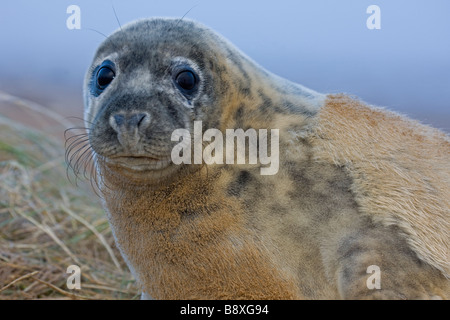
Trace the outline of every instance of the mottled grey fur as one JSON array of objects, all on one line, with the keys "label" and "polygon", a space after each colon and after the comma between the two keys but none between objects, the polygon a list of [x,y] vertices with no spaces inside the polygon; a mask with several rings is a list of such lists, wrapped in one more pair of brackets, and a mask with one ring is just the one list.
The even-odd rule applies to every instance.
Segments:
[{"label": "mottled grey fur", "polygon": [[[325,100],[325,96],[276,76],[263,69],[225,40],[210,30],[192,21],[172,19],[148,19],[132,23],[115,32],[99,47],[85,81],[85,117],[91,145],[97,156],[99,173],[107,187],[101,186],[109,219],[119,248],[146,294],[156,298],[309,298],[317,299],[364,298],[429,298],[443,293],[433,289],[445,279],[437,270],[418,259],[395,226],[385,226],[362,214],[351,190],[352,180],[342,167],[315,161],[307,136]],[[260,176],[258,165],[208,166],[196,166],[191,170],[171,164],[161,170],[145,170],[145,160],[133,159],[142,156],[158,159],[168,157],[175,143],[169,138],[176,128],[192,129],[193,120],[202,120],[204,129],[251,128],[280,128],[280,172],[274,176]],[[200,76],[200,87],[192,99],[186,99],[174,85],[172,69],[181,63],[189,65]],[[92,90],[94,71],[106,58],[116,64],[116,77],[101,95]],[[185,226],[198,226],[202,220],[223,214],[238,225],[223,230],[218,226],[207,231],[199,227],[190,229],[193,235],[181,232]],[[231,261],[221,255],[224,247],[239,256],[247,246],[253,248],[262,261],[269,264],[266,274],[255,264],[245,264],[247,256]],[[137,114],[147,114],[148,123],[136,130],[136,123],[123,132],[109,122],[117,113],[131,117]],[[268,277],[267,284],[280,284],[288,294],[272,295],[260,288],[248,285],[252,269]],[[366,287],[367,269],[371,265],[378,265],[382,270],[381,290],[371,290]],[[117,162],[110,167],[101,165],[102,161],[123,155],[123,161],[136,161],[140,170],[124,170]],[[242,268],[242,273],[223,270],[223,266]],[[217,244],[219,249],[206,254],[211,246]],[[231,210],[233,204],[240,209]],[[201,261],[193,266],[192,261]]]}]

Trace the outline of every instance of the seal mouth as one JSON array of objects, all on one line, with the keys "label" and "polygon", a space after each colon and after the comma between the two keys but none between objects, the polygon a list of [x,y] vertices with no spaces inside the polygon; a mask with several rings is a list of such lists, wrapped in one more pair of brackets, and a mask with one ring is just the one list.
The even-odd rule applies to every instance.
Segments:
[{"label": "seal mouth", "polygon": [[172,162],[170,157],[160,158],[144,155],[121,155],[119,156],[105,157],[105,162],[110,165],[121,167],[129,170],[136,171],[156,171],[164,169],[168,167]]}]

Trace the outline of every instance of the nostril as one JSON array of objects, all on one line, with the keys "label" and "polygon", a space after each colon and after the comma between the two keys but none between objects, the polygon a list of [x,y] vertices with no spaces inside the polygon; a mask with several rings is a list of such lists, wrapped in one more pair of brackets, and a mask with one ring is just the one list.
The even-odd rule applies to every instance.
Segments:
[{"label": "nostril", "polygon": [[139,114],[137,114],[134,116],[136,120],[136,123],[137,127],[141,127],[140,126],[142,122],[146,116],[145,114],[141,113]]},{"label": "nostril", "polygon": [[136,119],[136,126],[140,129],[144,129],[149,126],[150,120],[150,115],[147,113],[139,113],[135,115]]},{"label": "nostril", "polygon": [[116,115],[111,115],[109,118],[109,123],[112,128],[118,133],[120,133],[121,130],[122,132],[125,122],[125,116],[122,114],[114,114]]},{"label": "nostril", "polygon": [[123,114],[117,114],[112,117],[114,117],[114,121],[116,126],[119,127],[123,125],[125,121],[125,118]]}]

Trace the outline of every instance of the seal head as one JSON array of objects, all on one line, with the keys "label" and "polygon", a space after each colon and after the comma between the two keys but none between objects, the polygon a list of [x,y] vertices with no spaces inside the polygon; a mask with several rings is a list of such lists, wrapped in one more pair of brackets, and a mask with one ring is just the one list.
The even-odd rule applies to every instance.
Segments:
[{"label": "seal head", "polygon": [[[171,141],[171,134],[176,129],[183,128],[192,131],[193,121],[201,120],[204,128],[226,128],[231,114],[245,104],[246,110],[251,111],[248,105],[255,101],[253,95],[262,95],[265,80],[271,86],[275,83],[283,83],[286,90],[295,91],[297,98],[300,91],[311,101],[316,97],[312,91],[287,81],[273,81],[274,76],[257,65],[223,38],[207,28],[193,21],[155,18],[136,21],[118,30],[104,41],[97,50],[94,60],[86,75],[84,90],[86,125],[89,129],[89,141],[99,161],[109,167],[114,166],[114,171],[139,180],[161,182],[161,178],[166,178],[185,168],[172,164],[170,154],[176,142]],[[285,103],[287,109],[295,105],[299,112],[315,112],[309,103]],[[265,106],[265,117],[270,117]],[[193,164],[189,170],[196,169]],[[283,93],[281,86],[278,91]]]}]

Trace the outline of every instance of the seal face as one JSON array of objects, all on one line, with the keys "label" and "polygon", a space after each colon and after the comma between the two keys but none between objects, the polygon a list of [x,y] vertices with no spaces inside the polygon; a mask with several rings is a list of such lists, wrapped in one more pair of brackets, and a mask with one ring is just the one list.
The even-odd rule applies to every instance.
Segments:
[{"label": "seal face", "polygon": [[[192,28],[179,27],[156,20],[133,24],[114,34],[98,49],[95,60],[86,75],[85,88],[85,100],[86,104],[85,117],[87,125],[90,129],[89,136],[90,143],[98,158],[102,159],[107,166],[116,166],[132,174],[159,177],[179,169],[171,164],[170,157],[174,143],[171,143],[171,133],[178,128],[190,129],[192,121],[197,118],[204,108],[217,108],[215,101],[214,84],[217,80],[203,66],[214,58],[213,54],[206,56],[208,52],[213,52],[201,39],[201,33],[206,32],[192,23]],[[192,37],[192,33],[198,33],[200,37]]]}]

